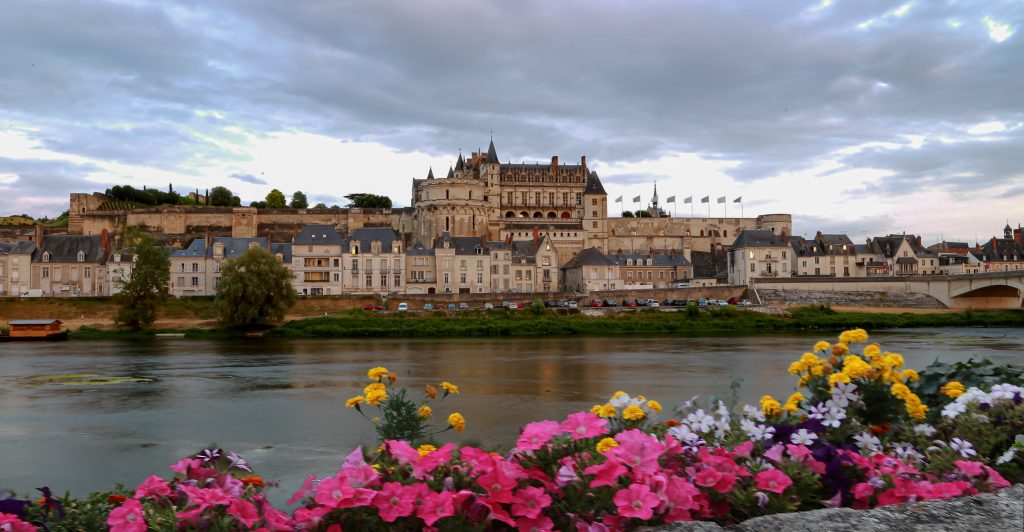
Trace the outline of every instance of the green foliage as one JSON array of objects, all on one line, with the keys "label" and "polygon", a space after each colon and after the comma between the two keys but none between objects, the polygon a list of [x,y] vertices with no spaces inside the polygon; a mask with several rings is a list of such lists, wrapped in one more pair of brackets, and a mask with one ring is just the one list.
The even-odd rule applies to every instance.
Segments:
[{"label": "green foliage", "polygon": [[375,426],[376,431],[381,441],[394,439],[412,442],[419,442],[423,440],[427,427],[426,420],[419,415],[419,406],[410,400],[406,398],[406,389],[401,388],[388,395],[387,399],[380,404],[380,410],[383,417]]},{"label": "green foliage", "polygon": [[297,209],[304,209],[308,207],[308,201],[306,195],[300,191],[296,191],[293,195],[291,200],[289,204],[289,207]]},{"label": "green foliage", "polygon": [[322,203],[318,203],[313,207],[316,209],[326,209],[327,207],[327,205],[326,204],[321,202]]},{"label": "green foliage", "polygon": [[132,266],[129,278],[125,281],[121,281],[120,292],[113,297],[119,308],[114,320],[120,327],[133,330],[140,330],[149,326],[156,320],[157,308],[166,297],[169,278],[169,264],[167,252],[150,237],[133,227],[126,231],[125,239],[129,252],[129,257],[136,257],[136,261]]},{"label": "green foliage", "polygon": [[286,266],[280,263],[268,252],[260,248],[251,248],[239,258],[228,261],[224,265],[214,304],[221,322],[226,325],[248,327],[281,320],[294,303],[295,295],[291,283],[292,273]]},{"label": "green foliage", "polygon": [[640,218],[648,218],[653,217],[651,213],[645,210],[639,210],[635,211],[635,217]]},{"label": "green foliage", "polygon": [[268,205],[266,201],[254,201],[250,203],[250,207],[254,207],[259,209],[263,209],[268,208]]},{"label": "green foliage", "polygon": [[344,196],[350,201],[349,207],[364,208],[377,208],[388,209],[392,207],[392,201],[390,197],[366,193],[355,193]]},{"label": "green foliage", "polygon": [[942,406],[950,402],[950,398],[942,394],[939,390],[945,384],[952,381],[960,382],[965,388],[976,387],[988,390],[992,385],[1002,383],[1024,386],[1024,368],[1010,365],[997,365],[986,358],[977,361],[972,357],[966,361],[950,364],[939,362],[938,358],[920,372],[920,380],[911,387],[924,403],[937,406],[928,413],[929,419],[936,419]]},{"label": "green foliage", "polygon": [[284,208],[286,205],[286,199],[284,195],[279,189],[274,189],[270,192],[269,192],[265,198],[266,206],[268,208]]},{"label": "green foliage", "polygon": [[544,312],[544,303],[539,300],[535,300],[531,302],[530,307],[531,312],[535,315],[542,315]]},{"label": "green foliage", "polygon": [[208,204],[214,206],[224,206],[229,207],[235,205],[235,197],[230,189],[222,186],[217,186],[211,189],[207,197]]},{"label": "green foliage", "polygon": [[627,218],[634,218],[635,216],[633,212],[631,211],[623,211],[622,213],[622,217]]}]

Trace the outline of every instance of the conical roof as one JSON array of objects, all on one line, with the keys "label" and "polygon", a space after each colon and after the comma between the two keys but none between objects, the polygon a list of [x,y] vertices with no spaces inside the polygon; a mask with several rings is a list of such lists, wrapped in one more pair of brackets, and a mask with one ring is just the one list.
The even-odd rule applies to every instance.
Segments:
[{"label": "conical roof", "polygon": [[428,179],[432,180],[435,179],[432,171],[432,167],[431,167],[428,172],[427,180]]},{"label": "conical roof", "polygon": [[454,178],[454,172],[452,168],[450,166],[447,176],[448,179],[450,179]]},{"label": "conical roof", "polygon": [[491,139],[488,150],[487,154],[486,163],[493,163],[498,164],[499,162],[498,158],[496,154],[496,150],[492,139]]}]

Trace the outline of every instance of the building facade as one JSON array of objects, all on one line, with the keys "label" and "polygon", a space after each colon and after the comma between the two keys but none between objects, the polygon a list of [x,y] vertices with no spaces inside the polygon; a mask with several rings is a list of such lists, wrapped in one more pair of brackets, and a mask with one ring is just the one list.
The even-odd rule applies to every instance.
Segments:
[{"label": "building facade", "polygon": [[729,249],[728,256],[728,278],[729,284],[738,285],[749,285],[754,278],[771,278],[788,277],[792,276],[791,265],[792,248],[788,239],[766,230],[745,230],[740,232],[735,241]]}]

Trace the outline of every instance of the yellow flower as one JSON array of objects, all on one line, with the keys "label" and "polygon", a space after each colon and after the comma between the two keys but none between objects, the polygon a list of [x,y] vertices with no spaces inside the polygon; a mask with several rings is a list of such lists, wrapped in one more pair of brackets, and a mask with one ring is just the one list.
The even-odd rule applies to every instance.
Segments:
[{"label": "yellow flower", "polygon": [[373,380],[378,381],[382,378],[388,375],[389,371],[383,367],[374,367],[369,370],[367,374],[369,379]]},{"label": "yellow flower", "polygon": [[871,368],[863,359],[856,355],[851,355],[844,358],[842,373],[848,375],[851,379],[855,379],[867,376],[871,369]]},{"label": "yellow flower", "polygon": [[850,352],[847,344],[843,343],[837,343],[831,347],[831,351],[833,355],[838,356],[842,356],[847,354]]},{"label": "yellow flower", "polygon": [[813,350],[818,353],[819,351],[823,352],[828,350],[831,346],[830,342],[823,341],[819,341],[814,345]]},{"label": "yellow flower", "polygon": [[364,390],[364,395],[367,403],[373,405],[378,405],[386,399],[387,395],[385,384],[380,383],[374,383],[367,386]]},{"label": "yellow flower", "polygon": [[904,401],[909,416],[915,419],[924,419],[928,408],[927,405],[923,404],[918,396],[909,392]]},{"label": "yellow flower", "polygon": [[882,365],[892,368],[901,368],[904,364],[904,360],[902,356],[898,354],[892,353],[887,353],[882,360]]},{"label": "yellow flower", "polygon": [[431,399],[435,399],[437,396],[437,389],[433,386],[429,384],[425,386],[424,394]]},{"label": "yellow flower", "polygon": [[650,400],[646,403],[648,407],[655,412],[659,412],[662,411],[662,405],[658,402],[654,400]]},{"label": "yellow flower", "polygon": [[357,408],[359,404],[365,401],[365,398],[362,396],[356,396],[349,399],[345,402],[346,407],[353,408]]},{"label": "yellow flower", "polygon": [[868,341],[868,333],[863,329],[856,329],[845,331],[839,335],[840,342],[845,344],[858,343],[862,343]]},{"label": "yellow flower", "polygon": [[380,422],[380,418],[378,417],[374,417],[371,419],[372,423],[377,424]]},{"label": "yellow flower", "polygon": [[397,380],[397,375],[396,373],[392,371],[387,374],[388,379],[392,384],[396,382]]},{"label": "yellow flower", "polygon": [[426,405],[422,405],[419,409],[418,413],[421,418],[429,418],[432,414],[432,410],[430,406]]},{"label": "yellow flower", "polygon": [[601,405],[599,411],[595,413],[600,417],[605,418],[612,418],[616,417],[618,413],[616,409],[613,405],[609,404],[604,404],[606,405]]},{"label": "yellow flower", "polygon": [[421,458],[437,450],[437,449],[434,445],[426,444],[421,444],[417,449],[418,453]]},{"label": "yellow flower", "polygon": [[818,365],[811,368],[810,374],[814,377],[818,377],[824,374],[826,370],[825,366],[821,365]]},{"label": "yellow flower", "polygon": [[765,415],[772,416],[777,415],[781,410],[781,404],[769,395],[764,395],[760,401],[760,405]]},{"label": "yellow flower", "polygon": [[864,355],[873,358],[879,356],[881,352],[879,344],[870,344],[864,348]]},{"label": "yellow flower", "polygon": [[590,410],[590,413],[597,415],[600,415],[601,412],[603,407],[600,405],[594,404]]},{"label": "yellow flower", "polygon": [[623,412],[622,417],[627,420],[639,420],[645,418],[646,414],[639,406],[635,405],[629,405]]},{"label": "yellow flower", "polygon": [[624,393],[626,392],[619,390],[621,391],[617,391],[612,395],[612,399],[618,398],[619,397],[626,394]]},{"label": "yellow flower", "polygon": [[897,383],[892,385],[890,389],[893,396],[904,400],[912,393],[910,389],[905,384]]},{"label": "yellow flower", "polygon": [[802,372],[804,366],[798,361],[793,361],[788,368],[788,372],[793,375],[796,375]]},{"label": "yellow flower", "polygon": [[939,388],[939,392],[951,398],[957,398],[965,392],[965,388],[963,384],[957,381],[951,381]]},{"label": "yellow flower", "polygon": [[465,419],[461,414],[457,413],[452,413],[448,418],[448,422],[449,426],[454,427],[456,431],[461,433],[463,431],[465,424]]},{"label": "yellow flower", "polygon": [[795,392],[788,398],[782,409],[789,412],[795,412],[799,408],[799,404],[804,400],[804,396],[799,392]]},{"label": "yellow flower", "polygon": [[851,378],[847,374],[843,373],[834,373],[829,376],[828,380],[830,388],[835,388],[836,384],[840,382],[846,384],[851,383]]},{"label": "yellow flower", "polygon": [[457,386],[450,383],[446,381],[441,383],[441,387],[448,393],[453,394],[460,394],[459,389]]},{"label": "yellow flower", "polygon": [[606,437],[599,441],[596,446],[596,450],[601,453],[603,453],[609,450],[618,446],[618,442],[612,438]]},{"label": "yellow flower", "polygon": [[802,377],[801,377],[799,381],[798,382],[798,386],[802,387],[807,385],[810,380],[811,376],[810,375],[806,375]]},{"label": "yellow flower", "polygon": [[905,381],[910,382],[915,382],[919,381],[919,375],[917,371],[913,369],[905,369],[902,374]]}]

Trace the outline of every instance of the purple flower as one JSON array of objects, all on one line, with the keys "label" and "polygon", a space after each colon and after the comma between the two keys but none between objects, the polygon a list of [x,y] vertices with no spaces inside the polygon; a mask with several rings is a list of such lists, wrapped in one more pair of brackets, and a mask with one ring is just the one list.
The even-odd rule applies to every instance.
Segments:
[{"label": "purple flower", "polygon": [[57,499],[53,498],[50,488],[45,486],[41,488],[37,488],[43,495],[43,502],[42,506],[47,510],[56,510],[60,518],[63,518],[65,514],[62,504]]},{"label": "purple flower", "polygon": [[239,456],[232,452],[227,452],[227,458],[229,461],[229,469],[232,467],[237,468],[243,470],[247,472],[252,472],[252,471],[247,462]]},{"label": "purple flower", "polygon": [[0,513],[11,514],[23,519],[26,517],[26,508],[31,505],[31,501],[27,500],[16,499],[10,496],[7,498],[0,500]]},{"label": "purple flower", "polygon": [[757,500],[758,506],[763,509],[767,504],[769,500],[769,496],[761,491],[755,492],[755,497]]},{"label": "purple flower", "polygon": [[206,449],[196,456],[201,459],[205,462],[209,462],[217,460],[221,457],[221,449]]}]

